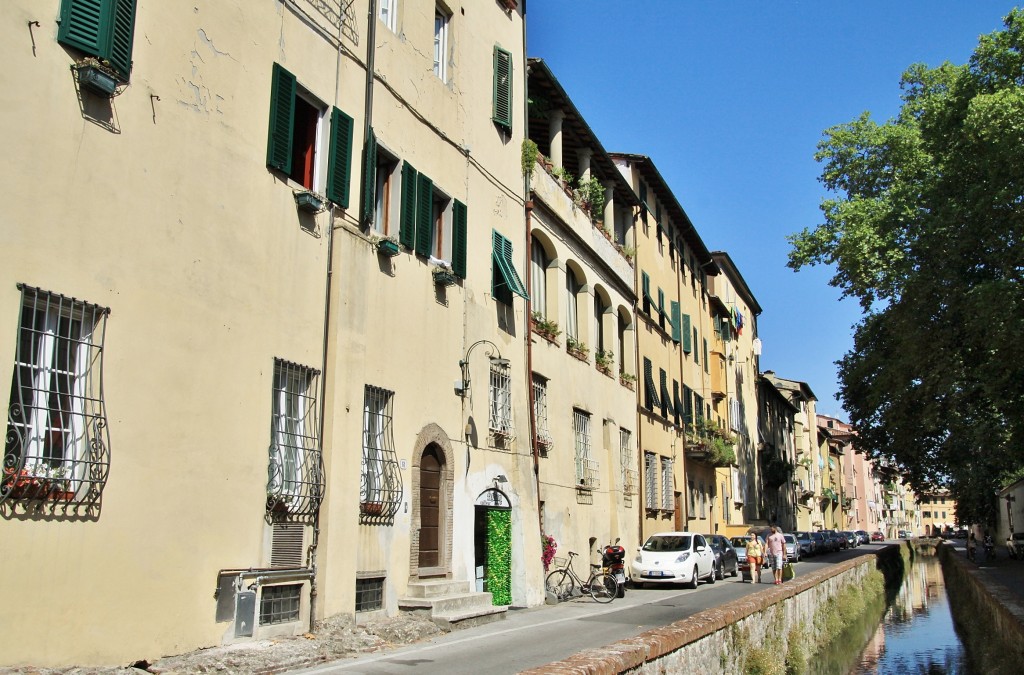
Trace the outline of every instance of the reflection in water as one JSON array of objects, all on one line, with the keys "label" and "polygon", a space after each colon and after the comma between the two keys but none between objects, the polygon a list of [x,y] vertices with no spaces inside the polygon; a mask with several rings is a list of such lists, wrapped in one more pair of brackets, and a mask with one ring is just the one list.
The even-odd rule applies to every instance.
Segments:
[{"label": "reflection in water", "polygon": [[[894,673],[940,675],[970,675],[974,672],[970,667],[963,647],[955,631],[938,558],[921,555],[908,570],[903,585],[886,610],[881,622],[871,636],[859,657],[852,660],[852,667],[839,672],[847,672],[851,675]],[[855,634],[841,636],[836,642],[860,637]]]}]

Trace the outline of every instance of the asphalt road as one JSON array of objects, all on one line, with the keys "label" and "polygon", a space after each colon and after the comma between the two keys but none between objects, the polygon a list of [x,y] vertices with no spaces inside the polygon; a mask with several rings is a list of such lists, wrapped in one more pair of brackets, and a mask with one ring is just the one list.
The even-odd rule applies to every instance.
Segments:
[{"label": "asphalt road", "polygon": [[[357,673],[365,675],[408,673],[412,671],[466,675],[515,673],[563,659],[583,650],[600,647],[682,619],[705,609],[725,604],[741,597],[770,587],[769,574],[764,574],[765,584],[743,583],[740,577],[721,580],[714,584],[702,584],[695,590],[668,588],[629,589],[625,597],[608,604],[598,604],[588,597],[549,606],[509,610],[506,620],[453,632],[427,641],[379,653],[292,672],[305,675],[325,675],[331,673]],[[795,564],[797,575],[879,548],[879,543],[812,558]]]}]

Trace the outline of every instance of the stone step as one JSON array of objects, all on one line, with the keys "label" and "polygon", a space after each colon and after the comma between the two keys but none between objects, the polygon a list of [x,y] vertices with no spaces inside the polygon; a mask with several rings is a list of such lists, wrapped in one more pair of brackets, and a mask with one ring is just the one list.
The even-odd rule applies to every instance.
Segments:
[{"label": "stone step", "polygon": [[459,581],[448,579],[429,579],[409,583],[407,589],[407,594],[409,598],[426,598],[441,597],[456,594],[464,594],[470,592],[471,588],[469,581]]},{"label": "stone step", "polygon": [[402,609],[431,609],[434,614],[441,613],[456,613],[480,608],[493,607],[491,593],[474,593],[461,593],[425,598],[411,597],[401,598],[398,605]]}]

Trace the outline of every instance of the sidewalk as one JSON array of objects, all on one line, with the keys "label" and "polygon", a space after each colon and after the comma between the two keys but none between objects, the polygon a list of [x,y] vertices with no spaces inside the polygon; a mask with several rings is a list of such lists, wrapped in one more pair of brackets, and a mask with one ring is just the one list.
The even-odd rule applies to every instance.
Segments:
[{"label": "sidewalk", "polygon": [[[1006,598],[1008,604],[1013,603],[1024,613],[1024,560],[1015,560],[1010,558],[1005,547],[996,546],[994,560],[984,561],[984,553],[980,549],[977,553],[975,565],[978,571],[978,576],[988,587],[997,586],[993,589],[993,594],[1001,598]],[[946,544],[952,546],[958,554],[964,557],[966,564],[971,565],[971,562],[966,560],[966,543],[962,540],[947,540]]]}]

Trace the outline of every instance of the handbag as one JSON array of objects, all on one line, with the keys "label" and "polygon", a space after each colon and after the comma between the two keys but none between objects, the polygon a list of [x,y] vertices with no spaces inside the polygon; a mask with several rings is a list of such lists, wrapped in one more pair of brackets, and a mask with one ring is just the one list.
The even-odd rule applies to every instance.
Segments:
[{"label": "handbag", "polygon": [[782,577],[784,581],[792,580],[795,576],[795,571],[792,563],[786,562],[783,566],[782,573]]}]

